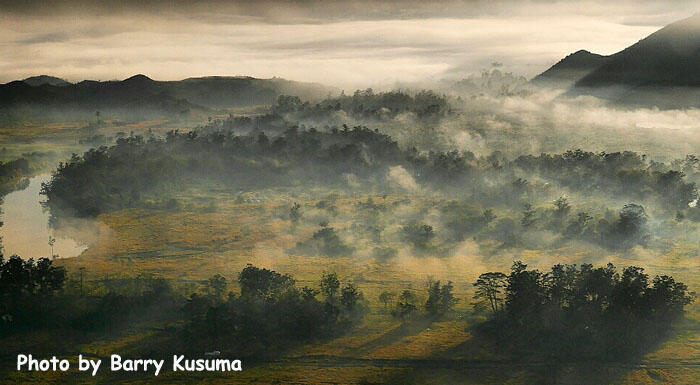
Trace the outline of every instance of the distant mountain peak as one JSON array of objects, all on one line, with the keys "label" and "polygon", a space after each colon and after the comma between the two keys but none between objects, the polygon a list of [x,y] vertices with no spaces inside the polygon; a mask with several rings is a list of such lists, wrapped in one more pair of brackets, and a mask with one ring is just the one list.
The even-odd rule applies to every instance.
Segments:
[{"label": "distant mountain peak", "polygon": [[567,89],[570,96],[583,95],[593,95],[619,104],[645,106],[655,106],[663,108],[680,108],[700,105],[700,17],[699,13],[688,18],[677,21],[662,28],[632,45],[612,55],[602,56],[581,50],[569,55],[532,80],[535,84]]},{"label": "distant mountain peak", "polygon": [[532,82],[536,84],[551,86],[558,88],[567,88],[605,63],[608,57],[601,55],[592,53],[582,49],[566,56],[546,71],[534,78]]},{"label": "distant mountain peak", "polygon": [[38,75],[40,76],[35,76],[27,78],[21,81],[24,83],[34,87],[45,85],[58,86],[64,86],[72,84],[60,78],[47,75]]},{"label": "distant mountain peak", "polygon": [[617,86],[628,87],[651,86],[674,87],[700,87],[700,13],[688,18],[673,23],[666,26],[627,48],[610,56],[606,63],[585,76],[576,83],[576,87],[606,87]]},{"label": "distant mountain peak", "polygon": [[154,80],[145,75],[141,74],[137,74],[137,75],[132,76],[122,81],[125,83],[131,83],[135,84],[142,83],[151,83],[155,82]]}]

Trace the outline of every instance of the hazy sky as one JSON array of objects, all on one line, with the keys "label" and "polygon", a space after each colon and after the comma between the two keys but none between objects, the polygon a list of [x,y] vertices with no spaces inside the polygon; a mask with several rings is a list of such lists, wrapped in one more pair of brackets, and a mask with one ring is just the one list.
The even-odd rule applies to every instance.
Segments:
[{"label": "hazy sky", "polygon": [[0,83],[39,74],[50,74],[73,81],[85,79],[121,79],[140,72],[158,80],[180,79],[193,76],[224,75],[277,76],[296,80],[313,81],[343,86],[365,86],[403,81],[462,77],[498,63],[503,69],[530,77],[542,71],[569,53],[582,49],[603,54],[613,53],[635,42],[670,22],[690,16],[700,9],[699,1],[546,1],[318,1],[155,1],[0,1]]}]

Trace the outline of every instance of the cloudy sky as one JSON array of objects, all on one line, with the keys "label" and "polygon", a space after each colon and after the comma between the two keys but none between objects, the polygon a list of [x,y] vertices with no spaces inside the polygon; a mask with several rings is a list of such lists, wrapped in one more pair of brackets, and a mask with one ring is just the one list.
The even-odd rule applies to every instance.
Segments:
[{"label": "cloudy sky", "polygon": [[355,87],[430,79],[457,78],[495,66],[530,77],[544,70],[567,54],[582,49],[608,55],[624,48],[669,23],[687,17],[700,10],[698,0],[624,1],[616,2],[596,0],[566,1],[478,1],[415,1],[411,0],[347,1],[296,0],[290,1],[134,1],[0,1],[0,83],[39,74],[50,74],[72,81],[122,79],[139,72],[160,80],[173,80],[196,76],[223,75],[277,76],[292,79]]}]

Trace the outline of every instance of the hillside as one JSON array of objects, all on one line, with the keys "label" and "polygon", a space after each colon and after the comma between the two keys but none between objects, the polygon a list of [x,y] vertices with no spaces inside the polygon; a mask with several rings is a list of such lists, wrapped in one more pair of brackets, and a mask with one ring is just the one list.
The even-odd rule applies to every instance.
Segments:
[{"label": "hillside", "polygon": [[23,82],[31,86],[35,86],[35,87],[44,85],[61,86],[69,85],[70,83],[60,78],[55,77],[46,75],[38,75],[40,76],[35,76],[24,79]]},{"label": "hillside", "polygon": [[93,114],[97,111],[118,116],[125,115],[147,117],[162,117],[183,116],[195,112],[200,112],[273,103],[279,95],[296,95],[307,99],[316,99],[327,95],[333,89],[315,84],[295,82],[277,78],[267,79],[258,79],[250,77],[218,77],[190,78],[180,81],[156,81],[144,75],[136,75],[121,81],[93,81],[87,80],[72,84],[57,78],[44,75],[0,85],[0,117],[10,119],[29,115],[46,116],[50,114],[72,115]]},{"label": "hillside", "polygon": [[532,80],[532,83],[548,87],[569,88],[567,96],[590,95],[599,97],[620,105],[668,108],[684,108],[700,106],[700,13],[691,17],[671,24],[650,35],[624,50],[609,56],[596,55],[582,50],[568,56]]},{"label": "hillside", "polygon": [[609,57],[605,63],[578,81],[575,87],[593,87],[597,88],[615,86],[633,87],[648,86],[677,87],[700,87],[700,13],[691,17],[671,24],[654,33],[635,44]]},{"label": "hillside", "polygon": [[606,63],[609,57],[592,53],[585,50],[580,50],[569,55],[544,72],[531,79],[534,84],[558,88],[568,88],[587,75],[599,68]]}]

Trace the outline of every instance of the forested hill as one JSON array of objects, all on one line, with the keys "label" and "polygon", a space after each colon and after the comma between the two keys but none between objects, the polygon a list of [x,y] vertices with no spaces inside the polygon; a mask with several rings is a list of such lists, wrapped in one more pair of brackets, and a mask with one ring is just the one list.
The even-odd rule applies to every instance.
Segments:
[{"label": "forested hill", "polygon": [[249,77],[216,77],[190,78],[179,81],[156,81],[144,75],[136,75],[121,81],[94,81],[86,80],[73,84],[46,75],[0,85],[0,118],[15,116],[28,113],[41,115],[51,111],[60,111],[65,114],[82,112],[94,114],[98,111],[109,113],[127,113],[131,116],[147,114],[154,117],[169,117],[184,115],[197,111],[266,104],[271,104],[281,95],[294,95],[312,100],[326,96],[333,89],[316,84],[296,82],[278,78],[260,79]]}]

